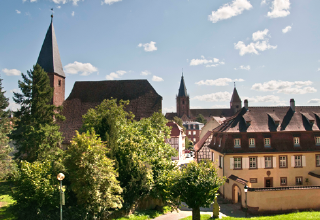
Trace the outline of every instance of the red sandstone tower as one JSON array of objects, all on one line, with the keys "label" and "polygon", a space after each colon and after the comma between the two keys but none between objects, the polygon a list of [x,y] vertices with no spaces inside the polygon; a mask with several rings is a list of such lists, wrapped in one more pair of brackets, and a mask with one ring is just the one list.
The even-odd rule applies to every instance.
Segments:
[{"label": "red sandstone tower", "polygon": [[62,104],[65,99],[65,79],[66,77],[63,69],[59,52],[58,46],[54,29],[52,19],[53,21],[53,14],[51,17],[51,22],[45,37],[38,59],[37,63],[47,72],[50,79],[50,86],[54,88],[54,92],[53,97],[51,104],[58,106],[62,105]]}]

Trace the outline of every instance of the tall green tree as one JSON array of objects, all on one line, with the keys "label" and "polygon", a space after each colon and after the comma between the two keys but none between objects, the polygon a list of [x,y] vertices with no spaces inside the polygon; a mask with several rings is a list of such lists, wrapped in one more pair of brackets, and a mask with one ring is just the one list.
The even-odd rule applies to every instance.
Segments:
[{"label": "tall green tree", "polygon": [[207,121],[202,114],[200,114],[196,117],[196,121],[200,123],[206,124],[207,122]]},{"label": "tall green tree", "polygon": [[160,188],[157,180],[159,176],[164,175],[164,170],[173,169],[174,165],[171,161],[171,156],[175,155],[174,149],[169,145],[164,142],[171,130],[166,125],[167,121],[161,113],[156,113],[151,117],[137,121],[131,120],[134,116],[130,113],[126,112],[124,109],[128,102],[121,101],[117,102],[115,98],[110,100],[105,100],[98,106],[94,109],[90,109],[87,114],[83,116],[83,124],[82,131],[87,131],[91,129],[95,130],[102,140],[107,142],[108,154],[111,158],[116,160],[116,164],[119,174],[118,179],[123,190],[124,208],[130,209],[134,203],[144,196]]},{"label": "tall green tree", "polygon": [[171,179],[171,190],[174,197],[179,198],[181,202],[185,202],[192,210],[192,220],[200,220],[200,207],[209,207],[213,202],[215,197],[218,190],[224,183],[224,178],[220,178],[217,173],[217,169],[214,164],[210,161],[201,161],[200,163],[192,162],[185,167],[171,174],[174,176]]},{"label": "tall green tree", "polygon": [[11,132],[13,128],[13,122],[11,117],[10,116],[11,112],[8,110],[6,110],[9,105],[9,99],[4,95],[6,91],[3,91],[2,83],[2,79],[0,77],[0,179],[5,177],[10,171],[10,170],[12,163],[11,156],[10,158],[9,154],[12,150],[12,149],[9,144],[9,138],[8,136]]},{"label": "tall green tree", "polygon": [[20,158],[25,159],[30,162],[34,161],[59,152],[59,145],[62,141],[62,136],[59,131],[59,127],[55,122],[59,120],[64,120],[63,116],[59,114],[61,107],[57,107],[51,104],[50,104],[53,97],[53,88],[50,87],[50,81],[46,72],[42,69],[40,65],[36,64],[33,68],[33,70],[27,71],[27,74],[22,74],[23,81],[18,82],[21,93],[14,93],[13,100],[22,107],[14,115],[19,119],[16,125],[16,129],[13,133],[12,138],[15,142],[18,151],[16,156]]},{"label": "tall green tree", "polygon": [[66,166],[68,170],[67,178],[69,178],[71,185],[70,184],[71,189],[75,194],[77,198],[77,203],[93,216],[98,217],[107,213],[111,209],[122,208],[122,199],[121,195],[122,191],[119,181],[115,178],[119,176],[114,167],[114,161],[106,157],[105,153],[107,150],[105,144],[96,135],[94,131],[88,131],[85,133],[80,134],[77,132],[76,136],[72,139],[71,145],[66,152]]}]

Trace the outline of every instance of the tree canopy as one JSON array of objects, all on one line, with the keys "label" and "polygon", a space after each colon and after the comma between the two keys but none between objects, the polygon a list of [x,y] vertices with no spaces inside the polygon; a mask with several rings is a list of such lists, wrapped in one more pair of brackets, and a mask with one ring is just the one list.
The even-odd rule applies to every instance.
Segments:
[{"label": "tree canopy", "polygon": [[202,114],[200,114],[196,117],[196,121],[200,123],[206,124],[207,122],[207,121]]}]

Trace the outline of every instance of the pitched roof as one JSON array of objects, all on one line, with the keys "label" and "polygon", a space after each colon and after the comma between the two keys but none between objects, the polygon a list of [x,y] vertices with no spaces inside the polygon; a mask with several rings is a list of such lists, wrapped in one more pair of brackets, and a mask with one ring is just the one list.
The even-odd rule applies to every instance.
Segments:
[{"label": "pitched roof", "polygon": [[182,75],[179,89],[178,96],[179,97],[187,96],[187,90],[185,84],[183,75]]},{"label": "pitched roof", "polygon": [[184,135],[183,131],[184,132],[182,127],[181,127],[175,122],[170,121],[170,122],[167,123],[166,126],[170,126],[171,128],[171,135],[169,136],[174,137],[179,137],[181,132],[183,136]]},{"label": "pitched roof", "polygon": [[[153,93],[157,95],[158,99],[162,100],[162,97],[158,94],[147,80],[108,80],[106,81],[79,81],[75,82],[74,86],[67,100],[78,99],[82,102],[101,102],[105,99],[115,98],[119,100],[131,100],[136,99],[148,93]],[[155,102],[159,100],[154,100]]]},{"label": "pitched roof", "polygon": [[241,184],[246,185],[246,182],[247,184],[248,180],[246,180],[232,174],[233,175],[231,175],[227,178],[235,181]]},{"label": "pitched roof", "polygon": [[231,99],[230,103],[231,102],[241,102],[241,100],[236,89],[237,88],[234,88],[233,93]]},{"label": "pitched roof", "polygon": [[169,120],[173,120],[175,116],[176,118],[177,114],[178,113],[171,112],[173,113],[166,113],[165,118]]},{"label": "pitched roof", "polygon": [[207,131],[207,133],[195,144],[194,148],[197,153],[202,147],[205,143],[208,138],[209,138],[212,133],[212,131]]},{"label": "pitched roof", "polygon": [[64,72],[63,69],[59,52],[58,46],[54,29],[53,24],[51,18],[51,22],[47,32],[38,58],[37,63],[48,73],[54,73],[63,77],[66,77]]},{"label": "pitched roof", "polygon": [[201,114],[206,118],[213,116],[222,117],[229,117],[233,115],[234,113],[232,109],[190,109],[190,114],[191,112],[192,117],[196,117],[200,114]]}]

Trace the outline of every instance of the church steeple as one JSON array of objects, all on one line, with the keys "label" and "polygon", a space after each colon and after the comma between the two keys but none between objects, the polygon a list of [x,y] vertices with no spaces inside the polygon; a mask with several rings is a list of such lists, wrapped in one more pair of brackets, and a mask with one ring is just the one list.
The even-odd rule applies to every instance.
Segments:
[{"label": "church steeple", "polygon": [[50,24],[39,55],[37,63],[48,73],[53,73],[63,77],[66,77],[64,72],[63,69],[59,52],[59,50],[55,33],[53,25],[53,15],[51,15],[51,22]]},{"label": "church steeple", "polygon": [[65,98],[65,80],[66,76],[63,70],[56,37],[53,25],[53,15],[51,15],[51,22],[47,31],[40,53],[37,62],[48,74],[50,81],[50,86],[54,88],[54,92],[53,97],[51,104],[58,106],[62,105]]},{"label": "church steeple", "polygon": [[178,94],[176,98],[177,109],[177,113],[178,117],[183,117],[181,116],[185,115],[188,117],[190,117],[190,104],[189,97],[187,93],[187,91],[184,80],[183,73],[182,74],[182,75],[179,89]]},{"label": "church steeple", "polygon": [[236,89],[236,88],[235,86],[233,92],[230,103],[230,108],[234,110],[234,112],[236,112],[240,109],[242,108],[242,103],[240,98]]}]

